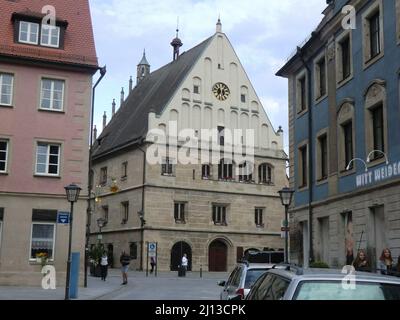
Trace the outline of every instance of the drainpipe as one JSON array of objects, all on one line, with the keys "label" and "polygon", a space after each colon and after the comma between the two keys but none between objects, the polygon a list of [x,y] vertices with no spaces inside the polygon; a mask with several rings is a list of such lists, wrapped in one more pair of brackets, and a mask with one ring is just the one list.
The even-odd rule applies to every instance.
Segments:
[{"label": "drainpipe", "polygon": [[87,278],[88,260],[89,240],[90,236],[91,214],[92,214],[91,199],[93,186],[92,183],[93,179],[92,170],[93,163],[92,165],[93,138],[93,131],[94,115],[95,93],[96,88],[99,84],[106,74],[107,70],[105,65],[104,67],[99,68],[100,72],[100,77],[97,81],[92,90],[92,99],[91,110],[90,129],[89,154],[88,173],[88,200],[87,211],[86,234],[85,243],[84,266],[84,287],[87,288]]},{"label": "drainpipe", "polygon": [[309,140],[308,155],[308,160],[309,168],[308,172],[309,196],[308,202],[309,216],[309,262],[314,262],[313,237],[313,209],[312,205],[313,199],[313,171],[314,165],[312,153],[313,149],[313,132],[312,99],[312,86],[311,71],[309,67],[304,59],[304,54],[301,48],[298,46],[298,51],[300,59],[303,65],[307,69],[308,103],[308,136]]},{"label": "drainpipe", "polygon": [[147,151],[143,150],[139,145],[138,148],[143,154],[143,167],[142,188],[142,196],[141,215],[142,213],[141,222],[141,230],[140,228],[141,233],[140,250],[141,250],[140,261],[140,266],[139,271],[143,271],[143,267],[144,243],[144,238],[145,218],[144,220],[145,214],[144,208],[145,202],[145,192],[146,172],[146,152]]}]

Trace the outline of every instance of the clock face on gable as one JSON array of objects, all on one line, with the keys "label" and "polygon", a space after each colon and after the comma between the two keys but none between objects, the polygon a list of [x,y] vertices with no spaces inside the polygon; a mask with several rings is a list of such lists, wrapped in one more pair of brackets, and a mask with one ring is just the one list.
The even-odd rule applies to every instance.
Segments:
[{"label": "clock face on gable", "polygon": [[230,93],[228,86],[223,83],[216,83],[213,88],[212,90],[216,98],[221,101],[224,101],[229,97]]}]

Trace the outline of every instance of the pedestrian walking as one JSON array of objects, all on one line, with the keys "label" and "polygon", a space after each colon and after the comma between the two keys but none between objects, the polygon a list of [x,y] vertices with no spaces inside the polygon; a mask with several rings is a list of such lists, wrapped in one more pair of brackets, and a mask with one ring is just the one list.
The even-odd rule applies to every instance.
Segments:
[{"label": "pedestrian walking", "polygon": [[122,275],[123,281],[122,285],[127,285],[128,281],[128,273],[130,261],[130,256],[125,253],[127,252],[123,251],[120,258],[121,268]]},{"label": "pedestrian walking", "polygon": [[391,275],[394,270],[394,263],[390,249],[387,248],[382,251],[382,254],[378,262],[377,269],[377,271],[384,275]]},{"label": "pedestrian walking", "polygon": [[100,258],[101,276],[101,280],[106,281],[106,279],[108,271],[108,256],[106,252],[107,251],[104,251],[102,257]]},{"label": "pedestrian walking", "polygon": [[184,277],[186,276],[186,272],[188,268],[188,261],[189,263],[187,256],[187,254],[184,254],[182,258],[181,264],[182,272],[182,276]]},{"label": "pedestrian walking", "polygon": [[367,272],[371,272],[371,270],[369,262],[365,251],[363,250],[359,250],[359,251],[353,265],[356,271]]},{"label": "pedestrian walking", "polygon": [[154,269],[156,265],[156,261],[155,257],[151,257],[150,262],[151,268],[150,273],[152,274],[154,271]]}]

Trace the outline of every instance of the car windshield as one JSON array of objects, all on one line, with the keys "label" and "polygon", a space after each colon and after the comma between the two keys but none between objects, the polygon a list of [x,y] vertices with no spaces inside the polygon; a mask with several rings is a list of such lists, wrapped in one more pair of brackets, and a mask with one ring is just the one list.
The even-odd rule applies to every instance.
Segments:
[{"label": "car windshield", "polygon": [[267,271],[267,269],[250,269],[247,271],[244,288],[246,289],[250,289],[253,284],[257,281],[257,279]]},{"label": "car windshield", "polygon": [[400,300],[400,285],[376,283],[356,283],[355,288],[346,288],[346,284],[342,284],[342,281],[305,281],[300,284],[293,299],[296,300]]}]

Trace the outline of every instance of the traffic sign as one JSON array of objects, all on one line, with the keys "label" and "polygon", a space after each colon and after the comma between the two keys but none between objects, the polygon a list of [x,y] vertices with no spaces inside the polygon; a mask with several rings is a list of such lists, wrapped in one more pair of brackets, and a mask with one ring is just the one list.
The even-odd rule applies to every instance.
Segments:
[{"label": "traffic sign", "polygon": [[156,257],[157,249],[157,243],[149,243],[148,246],[148,251],[149,257]]},{"label": "traffic sign", "polygon": [[60,212],[62,211],[58,212],[57,221],[58,224],[62,224],[67,225],[70,223],[70,213],[68,212]]}]

